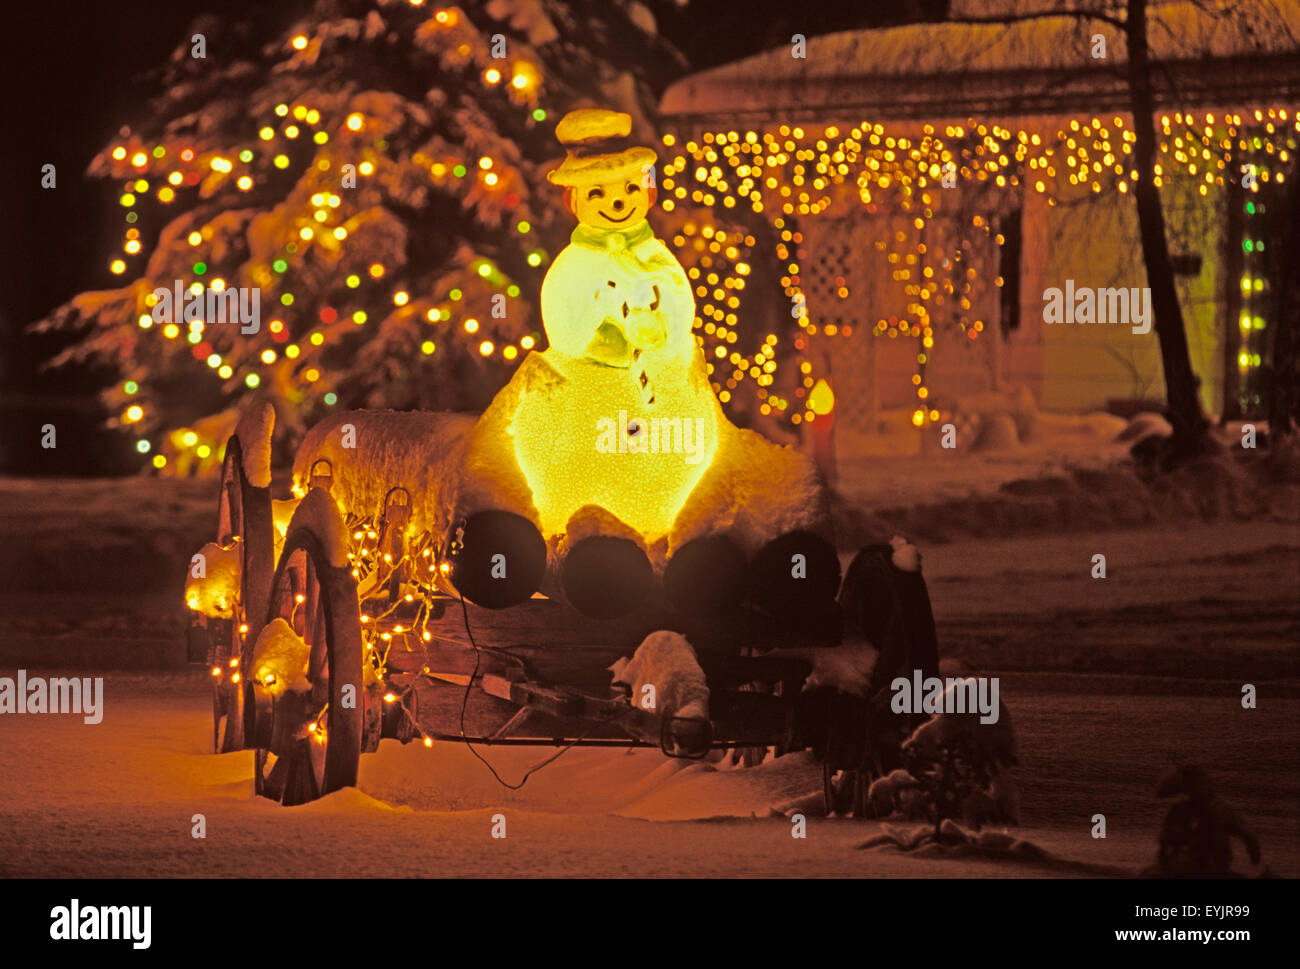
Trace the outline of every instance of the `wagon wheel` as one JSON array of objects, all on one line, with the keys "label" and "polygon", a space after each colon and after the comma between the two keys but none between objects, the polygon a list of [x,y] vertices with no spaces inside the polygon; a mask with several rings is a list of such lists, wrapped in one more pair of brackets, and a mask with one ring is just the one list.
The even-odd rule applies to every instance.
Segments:
[{"label": "wagon wheel", "polygon": [[291,525],[272,586],[267,619],[283,618],[308,645],[307,692],[271,696],[260,684],[253,687],[254,700],[250,743],[255,749],[254,793],[291,805],[305,803],[357,782],[366,700],[362,674],[363,646],[356,586],[349,567],[332,565],[312,522],[299,522],[304,507],[316,518],[323,505],[334,505],[323,490],[310,492]]},{"label": "wagon wheel", "polygon": [[246,666],[248,653],[260,627],[251,628],[266,612],[274,552],[270,489],[251,486],[244,472],[240,439],[233,434],[227,443],[219,494],[217,540],[225,548],[237,543],[240,565],[240,592],[230,620],[210,624],[210,657],[213,674],[213,740],[215,753],[225,753],[245,748],[246,691],[248,685],[241,670]]}]

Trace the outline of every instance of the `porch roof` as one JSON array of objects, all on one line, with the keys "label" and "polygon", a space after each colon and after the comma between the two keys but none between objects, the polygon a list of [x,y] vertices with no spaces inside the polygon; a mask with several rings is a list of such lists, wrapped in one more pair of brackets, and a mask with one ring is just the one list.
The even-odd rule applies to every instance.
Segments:
[{"label": "porch roof", "polygon": [[[843,32],[806,39],[806,59],[793,58],[790,44],[682,78],[664,91],[659,111],[668,123],[707,125],[720,120],[730,125],[779,120],[944,120],[972,116],[1006,118],[1128,111],[1127,49],[1121,29],[1096,17],[1055,15],[1002,23],[948,22]],[[1210,13],[1193,1],[1151,4],[1148,27],[1157,107],[1222,108],[1260,105],[1300,106],[1300,0],[1254,0]],[[1105,36],[1107,59],[1093,59],[1091,51],[1093,34]]]}]

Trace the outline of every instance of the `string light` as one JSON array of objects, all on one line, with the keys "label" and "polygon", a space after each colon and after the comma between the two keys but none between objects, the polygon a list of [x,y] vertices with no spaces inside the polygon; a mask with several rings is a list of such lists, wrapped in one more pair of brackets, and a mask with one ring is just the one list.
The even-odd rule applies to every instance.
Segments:
[{"label": "string light", "polygon": [[[899,288],[901,314],[878,318],[873,333],[916,340],[915,395],[923,404],[931,395],[924,378],[941,316],[973,343],[985,333],[985,322],[972,311],[981,288],[1002,286],[1002,277],[976,271],[978,248],[973,239],[942,240],[939,189],[962,185],[961,204],[985,209],[968,217],[970,228],[997,248],[1006,242],[996,230],[996,214],[1018,208],[1021,189],[1045,196],[1050,206],[1111,188],[1124,195],[1138,176],[1131,163],[1136,137],[1122,116],[1071,118],[1051,135],[969,119],[966,124],[895,132],[866,121],[846,131],[775,124],[767,131],[705,131],[692,138],[676,132],[665,135],[664,146],[678,149],[663,169],[664,210],[672,211],[675,200],[694,205],[694,214],[671,239],[697,295],[696,334],[705,347],[715,390],[726,403],[744,382],[753,381],[762,414],[785,414],[792,425],[815,420],[808,391],[814,382],[810,364],[795,392],[797,406],[772,393],[781,355],[737,354],[728,312],[738,308],[750,262],[730,213],[744,205],[774,228],[782,284],[800,326],[790,349],[807,364],[813,337],[853,336],[853,327],[818,319],[808,310],[801,264],[818,256],[804,251],[797,220],[827,211],[838,186],[853,186],[870,215],[906,215],[908,228],[875,242]],[[1246,137],[1240,115],[1162,115],[1156,184],[1176,176],[1195,179],[1201,196],[1224,184],[1247,152],[1258,162],[1259,183],[1282,183],[1281,157],[1296,150],[1297,121],[1287,128],[1287,110],[1256,109],[1254,129]],[[912,416],[918,426],[940,418],[939,409],[918,405]],[[832,299],[852,299],[844,280],[836,279]],[[1242,367],[1255,366],[1256,353],[1242,355]]]}]

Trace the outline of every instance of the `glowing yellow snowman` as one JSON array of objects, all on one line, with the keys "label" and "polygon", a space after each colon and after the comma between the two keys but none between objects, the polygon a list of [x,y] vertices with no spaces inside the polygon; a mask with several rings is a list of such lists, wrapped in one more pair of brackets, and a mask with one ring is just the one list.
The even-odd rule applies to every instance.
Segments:
[{"label": "glowing yellow snowman", "polygon": [[510,425],[517,463],[528,482],[544,534],[562,533],[574,512],[588,505],[600,506],[652,542],[665,534],[714,456],[724,418],[709,383],[703,355],[693,336],[694,300],[685,272],[645,219],[656,198],[651,171],[657,155],[649,148],[628,146],[630,115],[606,110],[577,110],[563,117],[556,132],[568,155],[549,180],[565,189],[566,205],[579,221],[569,244],[555,259],[541,287],[541,311],[550,348],[524,363],[516,377],[530,386],[520,394]]}]

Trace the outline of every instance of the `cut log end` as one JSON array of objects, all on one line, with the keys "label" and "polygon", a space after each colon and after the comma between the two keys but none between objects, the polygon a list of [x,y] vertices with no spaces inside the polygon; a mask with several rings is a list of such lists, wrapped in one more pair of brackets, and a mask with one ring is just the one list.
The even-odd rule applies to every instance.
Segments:
[{"label": "cut log end", "polygon": [[545,541],[536,527],[528,520],[511,512],[490,510],[475,513],[466,519],[452,553],[451,581],[457,590],[472,603],[490,609],[506,608],[527,601],[540,586],[546,570],[547,550]]},{"label": "cut log end", "polygon": [[683,545],[668,562],[664,574],[665,591],[676,608],[686,615],[695,618],[708,617],[728,612],[739,604],[746,590],[746,563],[743,553],[731,540],[719,535],[694,540]]},{"label": "cut log end", "polygon": [[766,544],[756,555],[750,569],[750,597],[757,608],[772,615],[789,616],[805,610],[812,605],[834,600],[839,589],[841,574],[839,561],[833,545],[822,537],[806,530],[795,530],[782,535]]},{"label": "cut log end", "polygon": [[653,570],[643,549],[632,540],[593,535],[574,544],[565,558],[562,570],[562,584],[565,595],[573,606],[585,615],[598,619],[610,619],[625,615],[638,607],[645,599],[653,581]]}]

